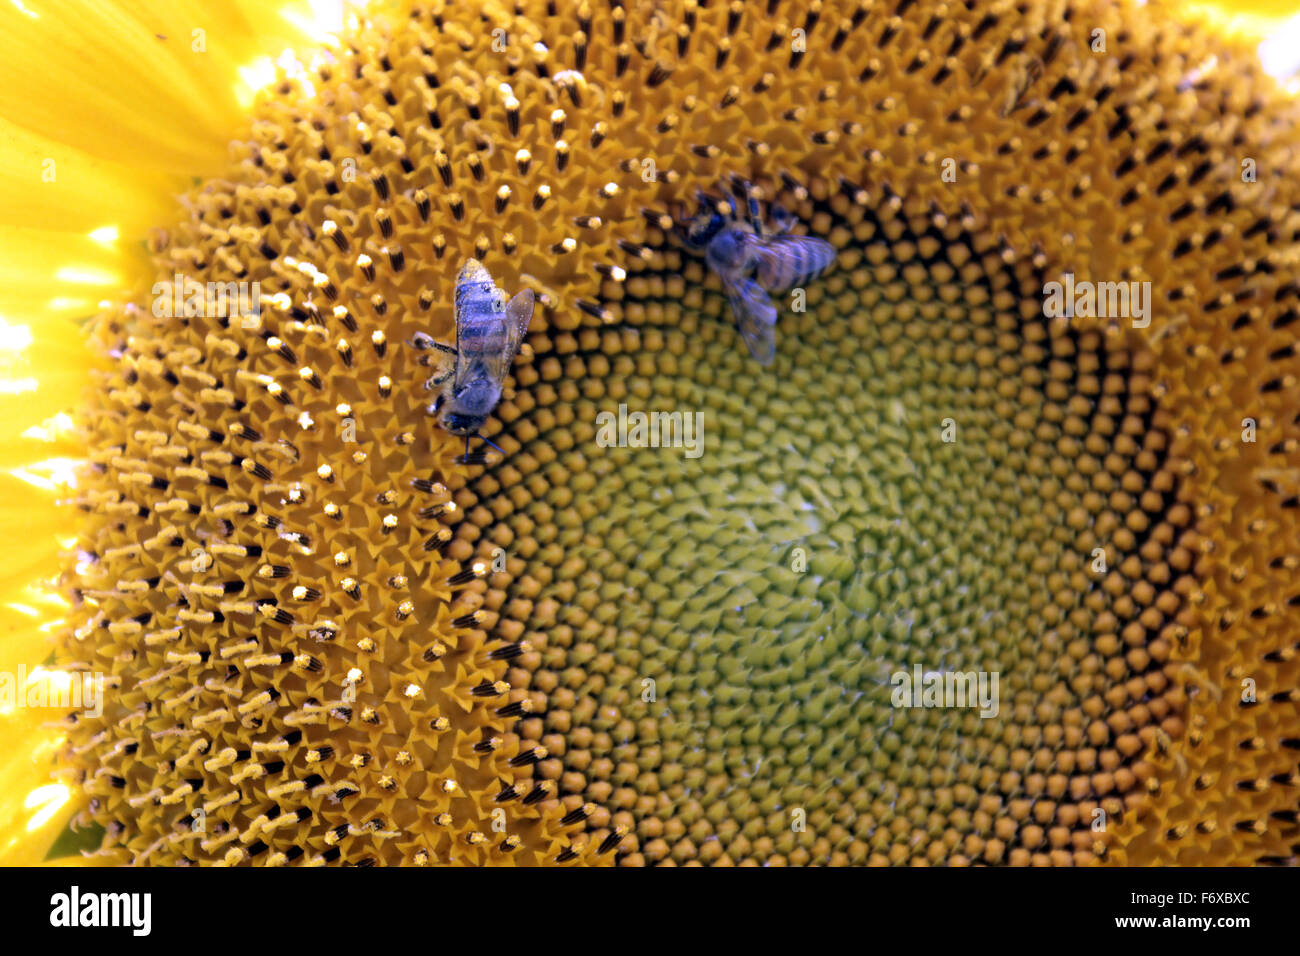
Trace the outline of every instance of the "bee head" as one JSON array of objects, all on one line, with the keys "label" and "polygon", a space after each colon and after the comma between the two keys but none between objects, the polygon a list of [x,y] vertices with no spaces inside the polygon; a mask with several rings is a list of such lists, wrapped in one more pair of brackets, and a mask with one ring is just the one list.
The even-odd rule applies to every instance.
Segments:
[{"label": "bee head", "polygon": [[692,231],[691,239],[697,244],[704,245],[710,242],[723,228],[726,224],[725,217],[715,212],[710,215],[709,220],[701,226],[696,226]]},{"label": "bee head", "polygon": [[440,424],[446,431],[458,435],[475,435],[485,423],[486,417],[456,411],[449,409],[442,413]]},{"label": "bee head", "polygon": [[676,231],[680,239],[689,246],[697,248],[706,246],[726,224],[726,218],[715,210],[712,204],[701,200],[701,212],[691,219],[678,223]]}]

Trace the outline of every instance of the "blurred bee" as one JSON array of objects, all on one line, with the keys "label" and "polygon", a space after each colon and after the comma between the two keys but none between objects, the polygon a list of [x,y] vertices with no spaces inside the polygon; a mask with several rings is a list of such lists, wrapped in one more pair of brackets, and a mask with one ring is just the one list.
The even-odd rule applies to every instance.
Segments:
[{"label": "blurred bee", "polygon": [[741,333],[752,355],[763,366],[771,365],[775,352],[774,328],[778,313],[768,293],[781,293],[815,279],[833,263],[837,252],[830,243],[817,238],[786,234],[795,224],[794,216],[778,206],[771,209],[774,231],[768,230],[761,221],[758,204],[747,181],[737,184],[747,206],[743,220],[733,195],[727,197],[728,212],[724,214],[706,193],[699,193],[700,213],[693,219],[677,225],[677,235],[689,248],[702,249],[708,266],[720,278]]},{"label": "blurred bee", "polygon": [[494,448],[501,449],[478,433],[501,399],[504,380],[521,345],[530,322],[534,306],[534,292],[527,288],[509,299],[480,262],[471,258],[462,267],[456,281],[455,298],[456,347],[445,345],[420,332],[411,344],[418,349],[434,348],[455,356],[454,366],[425,382],[426,389],[441,388],[437,401],[428,407],[429,414],[438,416],[438,424],[450,433],[465,436],[466,446],[464,461],[469,461],[469,438],[476,435]]}]

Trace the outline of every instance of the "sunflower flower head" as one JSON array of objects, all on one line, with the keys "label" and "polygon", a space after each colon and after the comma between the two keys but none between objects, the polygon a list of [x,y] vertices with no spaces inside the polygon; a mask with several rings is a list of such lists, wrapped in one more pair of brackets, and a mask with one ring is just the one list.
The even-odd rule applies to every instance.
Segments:
[{"label": "sunflower flower head", "polygon": [[[210,165],[137,254],[135,294],[105,302],[86,329],[90,385],[76,421],[87,461],[67,495],[78,532],[64,571],[57,665],[103,678],[103,707],[47,732],[39,760],[57,751],[66,808],[105,828],[96,859],[112,863],[1054,864],[1288,860],[1286,707],[1293,704],[1294,418],[1285,401],[1297,373],[1286,334],[1298,290],[1288,278],[1294,110],[1242,44],[1171,20],[1163,5],[851,3],[686,3],[418,5],[355,18],[313,54],[282,56],[220,169]],[[755,365],[740,339],[723,277],[678,240],[681,205],[745,182],[761,215],[835,247],[828,275],[781,299],[771,370]],[[537,295],[530,333],[484,435],[502,450],[469,454],[427,414],[436,353],[411,347],[421,334],[455,342],[453,276],[472,257],[505,289]],[[982,710],[900,704],[901,679],[995,676],[996,697]],[[601,438],[601,424],[647,411],[697,426],[701,453]],[[1049,287],[1077,279],[1134,288],[1130,314],[1044,312]]]}]

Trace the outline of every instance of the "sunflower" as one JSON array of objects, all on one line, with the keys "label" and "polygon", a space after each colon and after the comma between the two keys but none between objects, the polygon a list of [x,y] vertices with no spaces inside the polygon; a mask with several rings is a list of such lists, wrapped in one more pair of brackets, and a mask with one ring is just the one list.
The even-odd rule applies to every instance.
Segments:
[{"label": "sunflower", "polygon": [[[1265,8],[1251,21],[1126,4],[730,3],[327,5],[89,4],[74,17],[15,0],[0,14],[12,77],[0,97],[7,179],[1,336],[9,554],[2,660],[14,700],[1,714],[0,862],[85,858],[100,863],[1072,864],[1290,862],[1294,840],[1296,473],[1293,190],[1295,103],[1261,71],[1244,37],[1274,28],[1281,11]],[[778,204],[837,250],[837,265],[782,316],[770,376],[744,353],[720,278],[677,240],[680,210],[702,190],[719,209],[730,184],[750,183],[769,221]],[[487,435],[502,451],[470,453],[428,419],[417,332],[452,339],[451,278],[468,257],[482,259],[504,289],[533,288],[539,306]],[[1148,289],[1149,324],[1044,316],[1043,294],[1065,274]],[[898,707],[896,674],[996,674],[1001,690],[994,712]],[[596,422],[632,411],[698,422],[704,451],[602,446]],[[101,698],[69,716],[42,704],[85,686]]]}]

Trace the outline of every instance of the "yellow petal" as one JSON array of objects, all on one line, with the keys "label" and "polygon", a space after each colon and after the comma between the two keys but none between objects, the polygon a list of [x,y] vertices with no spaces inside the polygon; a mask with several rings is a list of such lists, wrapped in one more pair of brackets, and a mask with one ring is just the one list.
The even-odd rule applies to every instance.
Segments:
[{"label": "yellow petal", "polygon": [[0,90],[0,115],[52,141],[113,161],[187,177],[220,167],[226,147],[241,118],[239,69],[260,57],[304,43],[303,23],[317,23],[331,5],[302,3],[269,5],[245,0],[153,0],[127,5],[107,0],[42,2],[34,0],[23,10],[12,4],[0,5],[0,52],[6,65],[7,82]]},{"label": "yellow petal", "polygon": [[[4,247],[0,286],[0,314],[9,314],[26,305],[43,306],[58,295],[73,296],[83,293],[90,306],[104,296],[103,288],[75,289],[76,283],[62,283],[54,278],[58,269],[77,266],[123,270],[125,256],[144,257],[137,238],[146,236],[151,227],[165,221],[183,183],[171,174],[111,161],[33,133],[0,114],[0,226],[0,244]],[[91,233],[114,226],[117,238],[92,238]],[[85,307],[78,314],[83,316],[91,310]]]},{"label": "yellow petal", "polygon": [[[26,701],[0,700],[0,865],[35,865],[43,860],[50,846],[80,805],[74,792],[64,784],[48,779],[53,755],[63,736],[61,731],[45,726],[62,716],[58,710],[21,706]],[[13,671],[3,659],[4,670],[10,677],[10,693],[19,690],[12,687]]]},{"label": "yellow petal", "polygon": [[[51,590],[76,512],[55,502],[73,495],[71,471],[82,454],[68,414],[85,388],[94,362],[77,323],[136,284],[148,268],[142,241],[150,228],[173,219],[177,195],[194,181],[223,167],[230,140],[239,135],[255,85],[275,76],[266,66],[286,48],[302,49],[342,26],[343,0],[301,0],[272,6],[253,0],[144,0],[125,6],[108,0],[12,0],[0,4],[0,56],[6,64],[6,81],[0,88],[0,543],[0,672],[31,670],[49,654],[48,632],[60,622],[67,602]],[[0,865],[37,865],[79,805],[79,795],[49,777],[61,731],[48,725],[62,714],[0,704]]]},{"label": "yellow petal", "polygon": [[254,87],[274,76],[274,70],[257,70],[287,49],[304,49],[342,21],[343,0],[299,0],[271,6],[249,0],[145,0],[126,8],[109,0],[60,0],[56,2],[0,3],[0,60],[6,64],[6,82],[0,88],[0,294],[0,313],[30,321],[48,314],[85,317],[108,289],[122,289],[141,277],[145,260],[139,244],[150,226],[167,222],[175,208],[175,197],[194,180],[222,169],[231,139],[239,134]]},{"label": "yellow petal", "polygon": [[[71,494],[65,483],[81,450],[72,430],[71,410],[86,382],[89,364],[80,329],[71,323],[54,320],[28,324],[8,323],[0,315],[0,543],[0,608],[15,600],[29,602],[29,595],[14,593],[41,578],[56,574],[60,539],[68,537],[75,515],[71,508],[56,508],[57,498]],[[0,610],[0,626],[6,623]]]},{"label": "yellow petal", "polygon": [[1240,3],[1215,2],[1215,0],[1198,0],[1198,2],[1183,4],[1180,8],[1184,19],[1199,17],[1211,23],[1217,32],[1255,43],[1277,35],[1281,32],[1285,24],[1297,14],[1296,0],[1246,0]]}]

